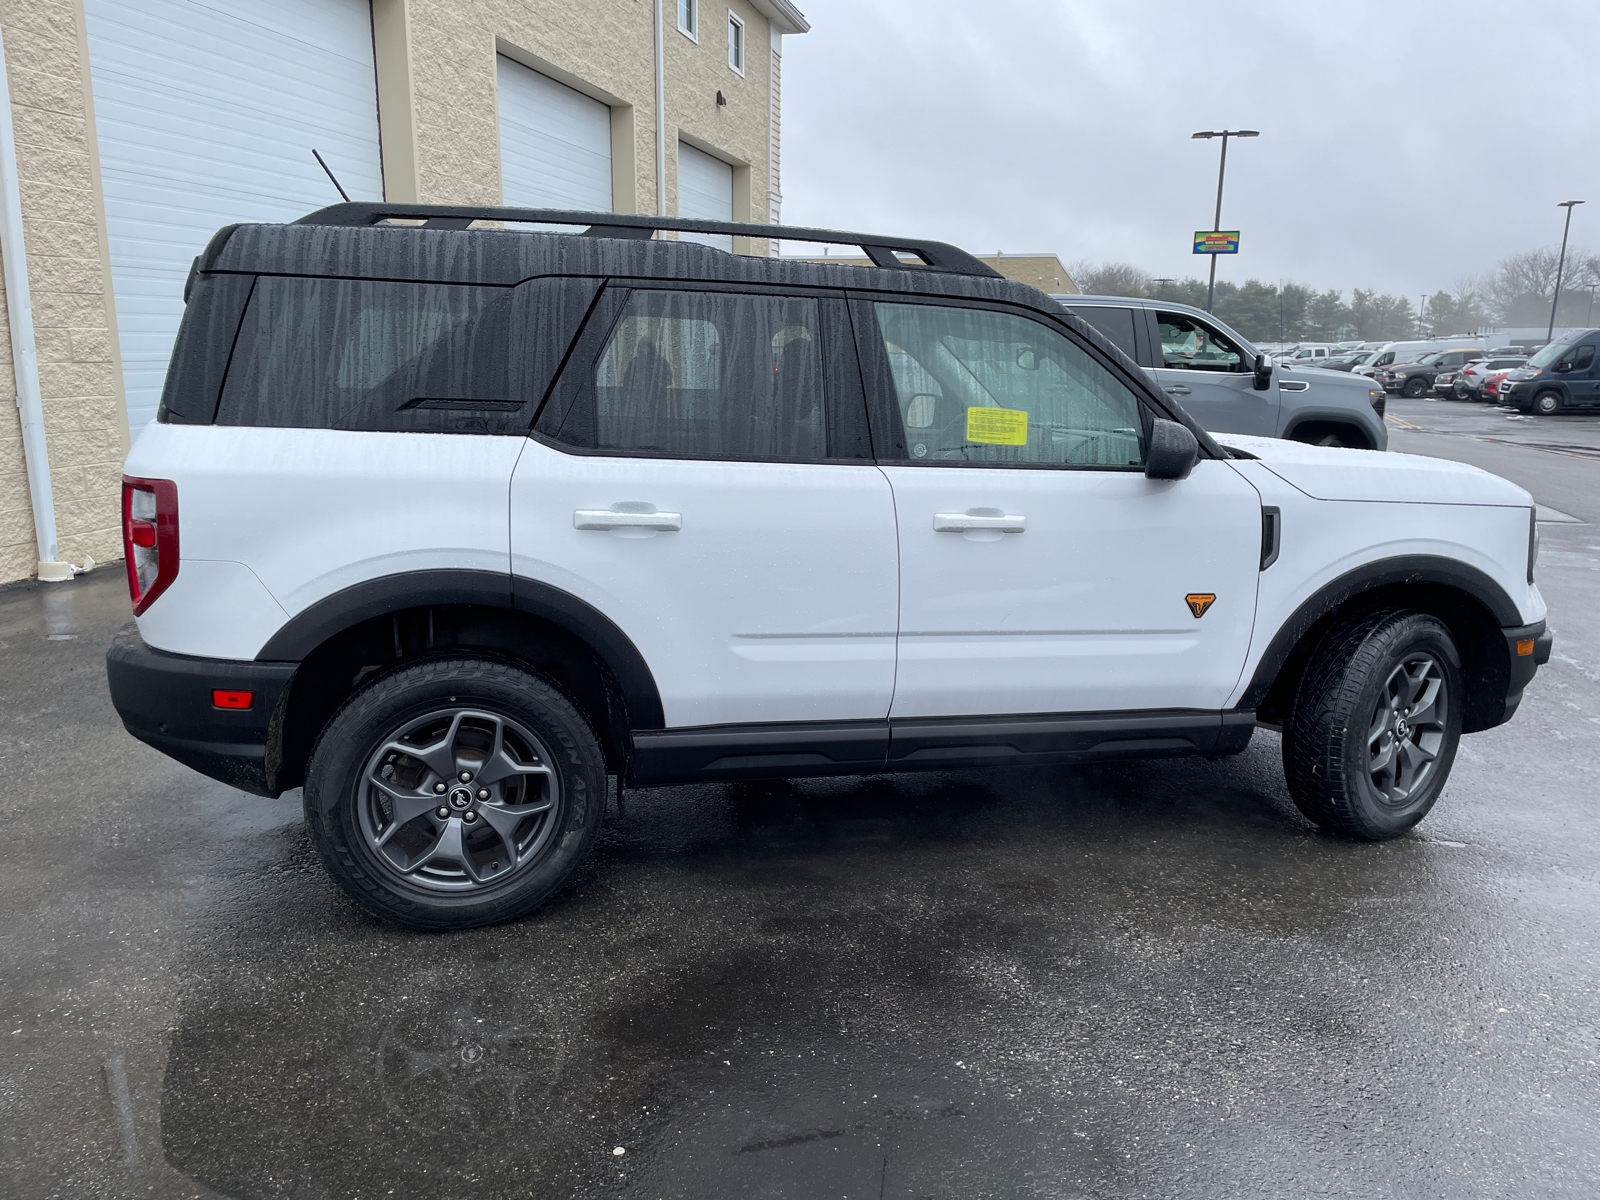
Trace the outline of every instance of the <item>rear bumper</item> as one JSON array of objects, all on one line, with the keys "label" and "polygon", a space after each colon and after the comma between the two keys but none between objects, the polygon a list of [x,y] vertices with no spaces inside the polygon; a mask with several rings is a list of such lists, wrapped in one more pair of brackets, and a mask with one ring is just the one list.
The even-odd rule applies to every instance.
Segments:
[{"label": "rear bumper", "polygon": [[[1503,713],[1493,725],[1502,724],[1511,719],[1520,704],[1526,687],[1533,679],[1539,666],[1549,663],[1554,639],[1543,620],[1532,625],[1502,629],[1506,641],[1510,667]],[[1519,644],[1525,648],[1531,641],[1532,653],[1519,653]]]},{"label": "rear bumper", "polygon": [[[148,647],[132,625],[117,636],[106,656],[107,677],[113,704],[130,734],[191,768],[244,791],[274,797],[282,790],[275,786],[281,737],[283,701],[297,664],[211,659],[172,654]],[[215,690],[253,693],[249,709],[221,709],[211,703]]]}]

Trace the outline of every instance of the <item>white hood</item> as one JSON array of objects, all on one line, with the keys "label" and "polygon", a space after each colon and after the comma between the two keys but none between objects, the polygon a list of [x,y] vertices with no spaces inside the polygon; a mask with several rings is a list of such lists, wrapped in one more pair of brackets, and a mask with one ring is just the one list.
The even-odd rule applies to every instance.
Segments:
[{"label": "white hood", "polygon": [[1287,440],[1215,432],[1212,436],[1221,445],[1246,452],[1283,480],[1314,499],[1331,500],[1464,504],[1529,507],[1534,503],[1529,493],[1511,482],[1475,467],[1447,460],[1407,454],[1315,446]]}]

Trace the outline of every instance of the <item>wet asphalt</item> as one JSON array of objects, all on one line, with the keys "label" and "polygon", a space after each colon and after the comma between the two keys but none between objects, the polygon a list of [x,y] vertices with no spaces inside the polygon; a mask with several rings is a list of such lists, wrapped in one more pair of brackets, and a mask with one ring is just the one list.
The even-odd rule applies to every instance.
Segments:
[{"label": "wet asphalt", "polygon": [[1272,733],[1237,758],[629,791],[578,885],[537,915],[509,926],[444,937],[403,933],[363,917],[323,876],[300,820],[298,793],[262,801],[190,772],[123,734],[107,699],[101,655],[129,612],[118,565],[67,584],[0,589],[0,1196],[9,1197],[1032,1197],[1591,1197],[1600,1193],[1600,843],[1595,821],[1600,696],[1600,417],[1517,422],[1482,406],[1395,401],[1394,448],[1476,461],[1518,480],[1565,520],[1545,524],[1540,576],[1558,641],[1513,723],[1466,739],[1441,804],[1412,836],[1374,847],[1320,835],[1288,803]]}]

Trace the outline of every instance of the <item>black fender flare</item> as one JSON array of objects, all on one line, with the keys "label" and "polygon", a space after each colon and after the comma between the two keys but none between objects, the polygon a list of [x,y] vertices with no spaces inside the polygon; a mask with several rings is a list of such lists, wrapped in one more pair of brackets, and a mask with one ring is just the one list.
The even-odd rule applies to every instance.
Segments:
[{"label": "black fender flare", "polygon": [[1442,556],[1406,555],[1377,560],[1353,569],[1327,583],[1302,602],[1273,635],[1236,707],[1250,711],[1260,706],[1301,638],[1334,609],[1368,591],[1397,584],[1432,584],[1458,591],[1481,603],[1501,629],[1523,625],[1521,614],[1503,588],[1485,573],[1468,564]]},{"label": "black fender flare", "polygon": [[363,621],[411,609],[457,605],[477,605],[514,611],[548,621],[585,643],[611,672],[621,690],[631,729],[663,729],[664,711],[654,675],[636,645],[612,620],[588,603],[548,584],[507,573],[466,569],[426,569],[365,580],[323,597],[292,618],[273,635],[255,657],[258,662],[300,662],[330,639]]}]

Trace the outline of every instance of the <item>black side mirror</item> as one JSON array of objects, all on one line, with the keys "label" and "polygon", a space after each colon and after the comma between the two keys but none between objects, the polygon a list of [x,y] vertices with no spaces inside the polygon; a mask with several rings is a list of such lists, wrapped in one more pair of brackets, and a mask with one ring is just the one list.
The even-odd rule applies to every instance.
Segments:
[{"label": "black side mirror", "polygon": [[1197,439],[1185,426],[1173,421],[1157,418],[1153,424],[1147,455],[1145,475],[1148,479],[1167,480],[1180,480],[1187,477],[1198,459],[1199,449]]},{"label": "black side mirror", "polygon": [[1257,354],[1253,370],[1253,389],[1259,391],[1264,391],[1270,388],[1272,381],[1272,363],[1265,354]]},{"label": "black side mirror", "polygon": [[1556,373],[1566,373],[1572,369],[1572,363],[1566,360],[1560,360],[1553,365],[1552,370]]}]

